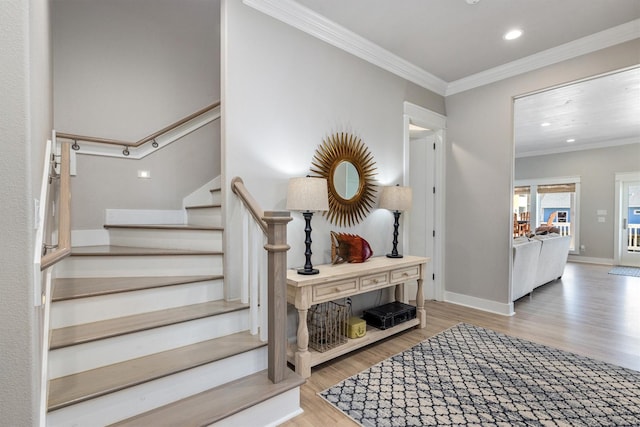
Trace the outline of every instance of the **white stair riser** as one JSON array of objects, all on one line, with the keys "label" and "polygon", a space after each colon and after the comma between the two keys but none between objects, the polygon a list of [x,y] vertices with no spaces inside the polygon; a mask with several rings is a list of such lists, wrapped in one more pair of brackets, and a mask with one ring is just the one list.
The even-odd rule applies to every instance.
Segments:
[{"label": "white stair riser", "polygon": [[60,278],[95,277],[125,277],[158,276],[203,275],[215,275],[222,274],[223,268],[222,255],[190,255],[168,256],[148,256],[70,256],[60,263],[55,275]]},{"label": "white stair riser", "polygon": [[133,229],[109,228],[110,245],[136,247],[176,249],[222,251],[222,230],[173,230],[151,229]]},{"label": "white stair riser", "polygon": [[49,378],[51,379],[152,354],[243,331],[248,329],[249,323],[247,310],[243,310],[210,317],[105,339],[49,351]]},{"label": "white stair riser", "polygon": [[223,359],[213,363],[192,369],[81,403],[52,412],[47,415],[47,426],[54,427],[96,426],[110,424],[136,415],[234,380],[266,369],[267,351],[265,347],[235,356]]},{"label": "white stair riser", "polygon": [[179,285],[112,294],[54,302],[51,306],[51,327],[55,329],[70,326],[165,309],[206,302],[219,300],[224,298],[224,284],[222,279],[218,280],[189,283]]},{"label": "white stair riser", "polygon": [[215,191],[212,191],[210,192],[211,196],[212,204],[222,204],[222,192],[219,190]]},{"label": "white stair riser", "polygon": [[296,416],[303,412],[300,406],[300,389],[297,387],[286,392],[269,399],[211,425],[211,427],[223,427],[254,426],[275,427]]},{"label": "white stair riser", "polygon": [[210,207],[212,208],[207,208],[187,209],[187,223],[192,225],[205,226],[221,226],[222,222],[221,207]]}]

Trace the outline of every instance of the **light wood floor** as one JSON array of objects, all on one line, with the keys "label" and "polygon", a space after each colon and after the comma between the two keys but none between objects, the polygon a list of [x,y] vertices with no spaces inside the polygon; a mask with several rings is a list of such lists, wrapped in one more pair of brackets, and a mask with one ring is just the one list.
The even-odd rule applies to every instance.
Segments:
[{"label": "light wood floor", "polygon": [[317,393],[335,384],[460,322],[476,325],[532,341],[640,371],[640,278],[633,277],[609,275],[610,266],[568,263],[562,279],[535,289],[531,296],[526,296],[515,302],[516,315],[509,317],[498,315],[441,302],[426,301],[427,325],[425,329],[413,329],[316,367],[312,369],[312,375],[301,389],[301,403],[304,413],[285,423],[285,427],[322,426],[356,426],[354,422],[320,398]]}]

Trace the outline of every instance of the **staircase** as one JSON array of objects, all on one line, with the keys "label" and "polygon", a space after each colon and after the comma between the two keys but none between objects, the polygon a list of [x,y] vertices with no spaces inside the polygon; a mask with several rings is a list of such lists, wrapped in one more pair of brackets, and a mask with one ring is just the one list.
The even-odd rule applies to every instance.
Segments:
[{"label": "staircase", "polygon": [[303,381],[293,373],[288,373],[284,381],[274,385],[267,377],[267,343],[250,333],[249,304],[225,300],[220,189],[211,190],[211,203],[187,208],[187,223],[179,225],[104,225],[109,234],[109,245],[77,247],[56,268],[51,300],[48,402],[47,426],[137,426],[274,425],[299,413],[299,387]]}]

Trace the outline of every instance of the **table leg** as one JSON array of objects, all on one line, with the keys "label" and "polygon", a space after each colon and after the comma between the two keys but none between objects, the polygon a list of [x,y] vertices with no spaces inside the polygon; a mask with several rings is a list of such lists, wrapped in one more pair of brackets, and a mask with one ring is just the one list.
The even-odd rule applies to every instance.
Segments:
[{"label": "table leg", "polygon": [[416,307],[417,305],[417,317],[420,321],[419,328],[424,328],[426,325],[426,312],[424,306],[424,293],[423,289],[424,279],[424,264],[421,264],[419,277],[417,280]]},{"label": "table leg", "polygon": [[308,350],[309,335],[307,325],[307,309],[302,309],[298,308],[298,317],[299,315],[297,334],[297,350],[295,354],[295,369],[298,374],[304,378],[307,378],[311,376],[311,355]]}]

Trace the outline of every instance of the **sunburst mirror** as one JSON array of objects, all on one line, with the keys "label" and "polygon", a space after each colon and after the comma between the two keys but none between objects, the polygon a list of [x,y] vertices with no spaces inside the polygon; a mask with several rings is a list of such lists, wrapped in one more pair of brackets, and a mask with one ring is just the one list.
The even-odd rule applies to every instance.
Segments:
[{"label": "sunburst mirror", "polygon": [[342,133],[337,133],[325,139],[316,151],[312,164],[311,172],[328,180],[329,211],[324,213],[330,222],[339,226],[349,226],[357,224],[365,218],[374,204],[376,187],[373,178],[376,174],[375,162],[371,154],[360,138],[350,134]]}]

